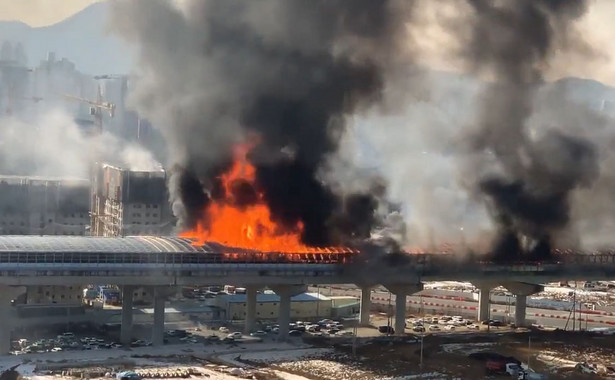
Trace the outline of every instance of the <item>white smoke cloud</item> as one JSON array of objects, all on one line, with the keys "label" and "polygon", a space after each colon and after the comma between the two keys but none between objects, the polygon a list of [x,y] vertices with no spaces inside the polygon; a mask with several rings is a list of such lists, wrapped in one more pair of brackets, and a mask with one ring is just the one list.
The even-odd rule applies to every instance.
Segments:
[{"label": "white smoke cloud", "polygon": [[61,109],[55,109],[40,114],[34,121],[29,123],[13,118],[6,118],[0,119],[0,173],[5,174],[51,176],[89,178],[89,164],[97,160],[110,160],[127,166],[135,170],[146,170],[155,169],[158,165],[151,153],[136,145],[129,145],[110,134],[104,133],[99,136],[89,136],[83,132],[67,112]]}]

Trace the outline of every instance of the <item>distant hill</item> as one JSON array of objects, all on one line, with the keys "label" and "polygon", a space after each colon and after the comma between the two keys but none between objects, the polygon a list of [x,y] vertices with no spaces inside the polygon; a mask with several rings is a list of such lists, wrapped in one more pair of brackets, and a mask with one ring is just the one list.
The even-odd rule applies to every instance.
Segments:
[{"label": "distant hill", "polygon": [[133,51],[127,44],[118,37],[108,32],[108,19],[110,12],[110,4],[106,2],[99,2],[91,5],[71,17],[51,26],[33,28],[21,22],[9,21],[0,21],[0,43],[4,40],[22,43],[28,59],[28,66],[37,66],[39,61],[45,58],[48,51],[55,51],[57,60],[65,57],[75,63],[78,70],[87,74],[115,74],[128,73],[132,67],[134,58]]}]

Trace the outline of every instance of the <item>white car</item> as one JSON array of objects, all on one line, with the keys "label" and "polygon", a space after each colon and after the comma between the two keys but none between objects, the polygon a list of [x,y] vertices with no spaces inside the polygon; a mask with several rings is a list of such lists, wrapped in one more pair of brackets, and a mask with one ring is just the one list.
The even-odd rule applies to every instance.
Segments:
[{"label": "white car", "polygon": [[219,330],[222,333],[229,333],[230,330],[226,327],[220,327]]},{"label": "white car", "polygon": [[452,331],[456,330],[455,329],[455,326],[454,325],[450,325],[450,324],[446,326],[445,325],[445,330]]},{"label": "white car", "polygon": [[430,325],[429,327],[429,331],[441,331],[440,327],[437,325]]},{"label": "white car", "polygon": [[471,324],[466,327],[469,329],[479,330],[480,328],[480,326],[475,324]]},{"label": "white car", "polygon": [[337,333],[334,335],[343,336],[354,336],[353,332],[349,331],[341,331]]},{"label": "white car", "polygon": [[241,332],[234,332],[227,335],[227,338],[235,339],[239,339],[243,336]]}]

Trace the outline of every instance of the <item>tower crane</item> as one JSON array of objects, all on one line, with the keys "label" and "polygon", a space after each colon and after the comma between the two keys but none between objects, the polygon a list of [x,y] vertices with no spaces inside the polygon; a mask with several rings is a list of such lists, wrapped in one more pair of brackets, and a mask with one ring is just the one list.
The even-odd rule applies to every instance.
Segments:
[{"label": "tower crane", "polygon": [[84,98],[68,94],[61,94],[68,99],[88,104],[90,105],[90,114],[94,117],[97,130],[97,134],[101,134],[103,130],[103,112],[106,111],[109,113],[110,117],[114,117],[115,113],[115,109],[116,105],[113,103],[104,101],[102,94],[101,86],[99,84],[97,90],[97,99],[94,101]]}]

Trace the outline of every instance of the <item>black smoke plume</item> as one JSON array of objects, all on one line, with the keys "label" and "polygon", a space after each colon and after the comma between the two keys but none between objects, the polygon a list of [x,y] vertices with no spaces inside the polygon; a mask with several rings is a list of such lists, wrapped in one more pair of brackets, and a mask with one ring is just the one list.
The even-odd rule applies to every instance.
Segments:
[{"label": "black smoke plume", "polygon": [[[272,0],[256,1],[234,0],[188,0],[180,10],[169,2],[153,0],[118,1],[113,12],[113,27],[140,48],[140,74],[133,100],[137,109],[164,130],[177,169],[170,181],[170,191],[175,210],[184,228],[191,228],[201,219],[204,207],[219,194],[218,176],[230,167],[232,147],[255,133],[259,142],[248,157],[257,169],[257,184],[278,223],[289,228],[301,221],[304,226],[303,242],[313,245],[335,244],[349,238],[368,236],[376,202],[370,193],[353,194],[343,199],[318,178],[317,174],[329,155],[337,152],[339,140],[346,127],[346,117],[380,99],[384,83],[383,74],[396,55],[398,44],[409,42],[403,38],[412,2],[407,0]],[[244,206],[254,200],[254,189],[245,189],[246,183],[237,185],[236,189]]]},{"label": "black smoke plume", "polygon": [[483,92],[477,130],[468,138],[466,148],[474,166],[470,171],[476,174],[472,186],[479,196],[486,200],[499,231],[491,252],[496,260],[516,260],[523,254],[525,259],[543,259],[549,257],[552,246],[568,226],[570,217],[570,199],[572,191],[580,187],[591,185],[598,174],[598,159],[596,149],[589,141],[559,132],[548,132],[541,135],[527,129],[528,119],[532,116],[533,96],[542,82],[552,54],[557,48],[578,43],[572,33],[573,23],[586,11],[586,0],[530,0],[508,1],[468,0],[474,13],[471,38],[464,53],[474,72],[486,75],[493,80]]}]

